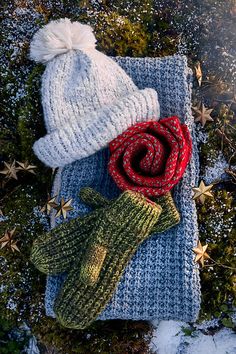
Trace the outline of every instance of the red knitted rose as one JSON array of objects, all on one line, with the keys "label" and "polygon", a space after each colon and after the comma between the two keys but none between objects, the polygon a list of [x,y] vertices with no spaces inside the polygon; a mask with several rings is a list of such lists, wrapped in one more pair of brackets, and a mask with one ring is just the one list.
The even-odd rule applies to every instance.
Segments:
[{"label": "red knitted rose", "polygon": [[109,144],[111,155],[108,167],[110,173],[117,185],[121,190],[125,190],[129,189],[143,193],[147,197],[161,196],[170,190],[176,185],[183,175],[190,158],[192,150],[192,143],[190,134],[186,125],[180,123],[179,118],[174,116],[157,121],[144,122],[136,124],[128,129]]}]

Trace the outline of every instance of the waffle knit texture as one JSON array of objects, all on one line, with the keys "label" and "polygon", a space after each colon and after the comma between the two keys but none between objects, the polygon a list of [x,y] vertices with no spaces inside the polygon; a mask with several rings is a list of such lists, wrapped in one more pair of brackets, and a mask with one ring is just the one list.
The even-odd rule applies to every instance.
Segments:
[{"label": "waffle knit texture", "polygon": [[[78,258],[78,254],[83,246],[84,251],[85,249],[84,244],[86,240],[90,241],[93,236],[93,230],[99,218],[100,220],[104,212],[104,208],[110,207],[115,200],[110,201],[99,193],[90,188],[82,188],[80,192],[80,196],[83,202],[98,209],[82,217],[77,217],[64,223],[58,225],[50,231],[39,236],[33,243],[31,254],[31,261],[37,268],[37,269],[46,274],[55,275],[69,270],[73,264]],[[162,232],[170,228],[179,223],[180,219],[180,216],[176,208],[170,192],[167,193],[167,194],[158,198],[155,198],[155,202],[161,207],[161,214],[151,230],[152,233]]]},{"label": "waffle knit texture", "polygon": [[94,224],[91,236],[85,243],[78,252],[76,261],[72,266],[67,278],[56,300],[54,307],[57,318],[62,325],[66,327],[80,329],[87,327],[90,323],[94,321],[104,308],[111,297],[128,262],[138,247],[149,235],[161,212],[161,207],[156,204],[148,200],[141,194],[130,191],[126,191],[100,213],[100,216]]},{"label": "waffle knit texture", "polygon": [[142,193],[147,197],[151,197],[163,195],[172,189],[179,181],[183,175],[191,155],[192,145],[190,134],[186,125],[180,123],[178,117],[169,117],[157,122],[146,122],[138,123],[129,128],[110,143],[110,147],[111,155],[108,167],[110,173],[117,185],[122,190],[133,190]]},{"label": "waffle knit texture", "polygon": [[[159,119],[160,113],[157,92],[152,88],[139,89],[121,67],[109,57],[95,49],[95,40],[91,27],[76,22],[72,23],[69,19],[61,19],[57,21],[52,21],[37,32],[31,41],[30,55],[33,60],[46,63],[46,68],[42,76],[41,96],[47,135],[34,142],[33,149],[38,158],[47,165],[54,168],[59,166],[63,166],[72,162],[88,156],[107,146],[109,142],[137,122]],[[72,42],[81,35],[80,44]],[[89,47],[84,39],[89,34]],[[52,50],[54,44],[59,47]]]},{"label": "waffle knit texture", "polygon": [[[181,55],[163,58],[114,58],[132,79],[139,88],[150,87],[158,91],[162,118],[176,115],[181,118],[181,123],[186,124],[192,136],[193,148],[192,156],[183,177],[173,190],[173,197],[181,216],[181,222],[176,226],[161,234],[154,234],[147,240],[142,243],[127,266],[111,299],[102,313],[97,317],[101,320],[116,319],[151,320],[151,319],[170,320],[195,321],[198,316],[200,305],[200,283],[198,266],[194,261],[194,254],[191,249],[196,246],[198,238],[197,217],[195,203],[192,198],[192,187],[198,183],[198,155],[194,130],[194,121],[191,111],[191,73],[187,66],[187,59]],[[75,162],[58,171],[55,178],[52,195],[59,194],[59,198],[74,198],[73,204],[74,210],[68,214],[70,219],[79,215],[83,215],[90,210],[77,196],[82,187],[90,186],[109,199],[117,197],[120,191],[108,173],[107,167],[110,156],[108,149],[104,149],[86,158]],[[46,314],[54,317],[53,304],[65,278],[64,274],[48,277],[45,300]],[[51,223],[51,228],[64,221],[52,214]]]}]

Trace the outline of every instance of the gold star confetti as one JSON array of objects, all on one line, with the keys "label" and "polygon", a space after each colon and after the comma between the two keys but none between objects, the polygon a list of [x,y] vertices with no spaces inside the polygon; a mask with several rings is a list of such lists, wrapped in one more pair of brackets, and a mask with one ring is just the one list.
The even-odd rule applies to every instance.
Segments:
[{"label": "gold star confetti", "polygon": [[12,239],[15,232],[16,228],[15,228],[10,231],[7,230],[4,235],[0,240],[1,246],[1,248],[4,248]]},{"label": "gold star confetti", "polygon": [[37,166],[31,165],[30,164],[28,161],[22,162],[16,161],[19,166],[18,165],[16,169],[19,170],[20,170],[34,174],[36,174],[34,170],[38,167]]},{"label": "gold star confetti", "polygon": [[52,209],[57,209],[58,205],[56,202],[57,195],[53,197],[49,199],[48,199],[46,203],[40,210],[42,212],[46,211],[47,215],[49,215]]},{"label": "gold star confetti", "polygon": [[5,247],[7,247],[12,250],[12,252],[18,251],[19,253],[20,251],[17,245],[17,241],[13,240],[16,228],[15,226],[15,228],[9,231],[7,230],[4,235],[0,240],[1,248],[2,250]]},{"label": "gold star confetti", "polygon": [[19,241],[11,241],[9,245],[9,247],[12,251],[14,253],[16,251],[20,252],[20,250],[17,245],[17,242]]},{"label": "gold star confetti", "polygon": [[15,159],[12,163],[8,163],[4,162],[5,167],[1,172],[0,170],[0,174],[6,175],[5,176],[5,177],[11,179],[9,178],[13,178],[17,180],[17,173],[18,171],[15,165],[15,161],[16,163]]},{"label": "gold star confetti", "polygon": [[200,122],[202,125],[204,127],[207,121],[214,121],[213,119],[210,115],[213,110],[214,109],[209,109],[205,107],[203,103],[200,103],[202,104],[192,107],[195,112],[196,116],[195,118],[195,122]]},{"label": "gold star confetti", "polygon": [[72,199],[70,199],[67,201],[64,200],[64,198],[62,198],[60,204],[57,209],[58,210],[55,216],[55,217],[59,217],[61,214],[65,220],[67,212],[68,211],[73,210],[73,206],[72,208],[70,205],[72,201]]},{"label": "gold star confetti", "polygon": [[202,246],[200,241],[198,241],[197,247],[196,247],[192,249],[193,251],[196,255],[194,262],[201,264],[203,268],[204,266],[204,261],[205,259],[209,259],[210,257],[207,253],[206,251],[208,247],[208,245],[207,244],[203,246]]},{"label": "gold star confetti", "polygon": [[201,203],[204,204],[206,198],[209,197],[213,197],[212,193],[210,192],[211,188],[212,190],[213,184],[206,186],[203,181],[201,181],[199,187],[193,187],[192,189],[194,192],[193,200],[194,199],[200,200]]},{"label": "gold star confetti", "polygon": [[201,86],[202,80],[202,72],[200,63],[198,62],[195,66],[195,72],[196,78],[198,82],[199,86]]}]

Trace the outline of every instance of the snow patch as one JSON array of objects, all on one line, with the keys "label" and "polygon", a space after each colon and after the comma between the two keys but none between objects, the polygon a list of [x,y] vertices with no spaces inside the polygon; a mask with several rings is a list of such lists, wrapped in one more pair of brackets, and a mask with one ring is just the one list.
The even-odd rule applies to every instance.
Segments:
[{"label": "snow patch", "polygon": [[207,335],[203,333],[200,328],[206,329],[207,325],[213,327],[213,323],[210,321],[204,324],[196,325],[196,329],[190,335],[186,335],[181,329],[190,327],[187,323],[174,321],[162,321],[157,325],[154,321],[153,324],[156,329],[155,329],[151,343],[150,348],[154,353],[163,354],[202,354],[200,353],[209,354],[236,354],[236,335],[233,330],[226,328],[221,329],[213,335]]},{"label": "snow patch", "polygon": [[[182,328],[185,324],[184,322],[168,321],[161,321],[158,326],[154,333],[153,339],[151,343],[151,348],[153,352],[160,354],[175,354],[177,353],[177,349],[179,346],[181,342],[182,332]],[[156,325],[155,320],[153,323],[154,327]]]},{"label": "snow patch", "polygon": [[14,301],[14,300],[10,298],[8,301],[7,305],[6,303],[6,308],[13,311],[16,311],[17,307],[17,305]]},{"label": "snow patch", "polygon": [[228,164],[225,158],[222,153],[221,151],[218,156],[210,162],[212,164],[211,165],[206,167],[203,179],[204,178],[206,184],[210,184],[218,179],[220,179],[226,177],[225,169],[228,167]]}]

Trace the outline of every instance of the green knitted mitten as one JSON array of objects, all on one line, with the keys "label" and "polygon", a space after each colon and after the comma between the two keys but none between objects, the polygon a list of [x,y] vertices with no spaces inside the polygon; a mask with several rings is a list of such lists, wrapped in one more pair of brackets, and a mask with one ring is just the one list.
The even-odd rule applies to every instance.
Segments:
[{"label": "green knitted mitten", "polygon": [[69,221],[59,225],[48,232],[38,237],[33,243],[30,259],[38,270],[49,275],[61,273],[69,269],[71,264],[78,258],[78,251],[82,246],[91,233],[93,227],[96,220],[99,217],[100,211],[96,210],[84,217],[78,217]]},{"label": "green knitted mitten", "polygon": [[127,264],[139,246],[150,234],[161,213],[161,207],[155,203],[147,199],[141,194],[130,191],[126,191],[121,194],[116,201],[113,201],[109,207],[102,209],[100,216],[96,221],[92,232],[79,255],[78,259],[73,265],[54,305],[54,310],[57,318],[62,325],[69,328],[74,328],[81,329],[86,327],[95,320],[105,307],[107,303],[110,299],[116,287]]},{"label": "green knitted mitten", "polygon": [[[51,275],[61,273],[69,269],[74,260],[79,257],[78,256],[79,251],[87,238],[89,238],[94,227],[96,221],[102,211],[101,207],[105,208],[109,207],[113,202],[105,198],[99,193],[88,187],[81,189],[80,198],[87,204],[100,209],[98,209],[89,214],[84,217],[79,217],[59,225],[50,231],[40,236],[34,241],[31,252],[31,260],[37,269],[44,273]],[[179,223],[180,217],[170,193],[156,199],[156,202],[162,206],[162,212],[158,221],[154,226],[152,232],[162,232]]]},{"label": "green knitted mitten", "polygon": [[[162,212],[157,222],[152,229],[152,233],[160,233],[165,231],[174,226],[180,222],[180,215],[176,207],[173,199],[171,195],[171,192],[167,192],[166,194],[157,198],[153,198],[151,199],[162,207]],[[113,202],[104,197],[98,192],[94,191],[91,187],[85,187],[80,190],[79,195],[82,201],[90,206],[95,208],[100,207],[104,207]]]}]

